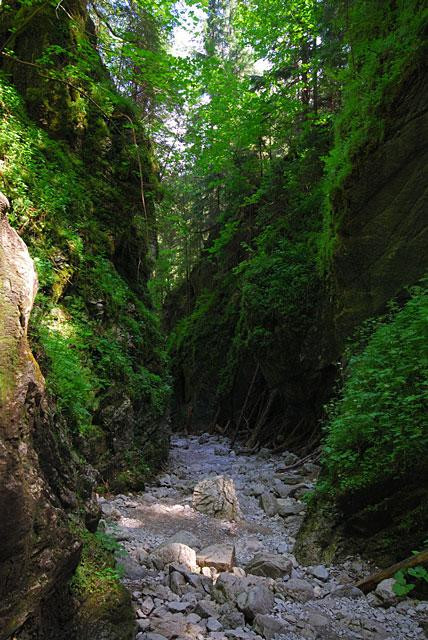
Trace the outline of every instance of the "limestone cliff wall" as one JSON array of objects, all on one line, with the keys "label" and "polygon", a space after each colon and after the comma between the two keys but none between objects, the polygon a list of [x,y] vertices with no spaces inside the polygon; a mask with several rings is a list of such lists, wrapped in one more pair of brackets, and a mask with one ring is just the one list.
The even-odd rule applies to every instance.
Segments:
[{"label": "limestone cliff wall", "polygon": [[[321,362],[340,358],[347,338],[362,321],[385,312],[387,302],[393,298],[403,301],[408,297],[407,288],[417,283],[428,271],[428,174],[428,113],[426,107],[428,95],[428,78],[423,69],[419,68],[403,81],[387,114],[384,140],[372,151],[356,159],[354,169],[334,202],[334,216],[340,221],[338,243],[332,261],[331,290],[333,304],[324,308],[329,329],[322,339]],[[333,500],[320,499],[309,511],[299,536],[296,552],[302,562],[317,562],[322,558],[328,561],[354,551],[377,559],[380,564],[389,564],[410,554],[412,550],[424,544],[428,522],[427,475],[418,473],[405,479],[399,478],[368,487],[338,503]]]},{"label": "limestone cliff wall", "polygon": [[363,320],[384,311],[386,302],[403,292],[404,288],[417,282],[428,268],[427,246],[428,242],[427,210],[428,206],[428,112],[426,107],[428,96],[428,76],[420,66],[402,83],[386,117],[385,137],[382,143],[369,154],[362,154],[356,159],[353,171],[333,202],[335,218],[339,220],[338,243],[333,259],[332,273],[335,302],[335,328],[341,352],[343,339]]},{"label": "limestone cliff wall", "polygon": [[[0,159],[3,163],[0,177],[12,205],[13,224],[19,228],[31,254],[48,277],[42,278],[30,340],[49,387],[73,435],[73,447],[101,472],[101,480],[118,490],[141,485],[148,465],[155,467],[168,453],[168,426],[166,415],[168,388],[162,352],[162,338],[147,288],[151,262],[157,175],[149,141],[132,103],[118,95],[97,50],[95,31],[85,1],[67,0],[58,12],[50,2],[31,7],[15,1],[0,9],[0,40],[15,52],[15,57],[1,57],[0,104]],[[102,87],[115,111],[108,117],[99,102],[89,98],[95,87]],[[67,355],[78,364],[79,371],[68,368]],[[86,72],[80,73],[78,61],[83,55]],[[141,179],[144,183],[145,203],[142,208]],[[44,51],[50,62],[37,61]],[[43,71],[44,63],[51,69],[51,77]],[[158,391],[156,404],[152,401],[154,388]],[[63,338],[68,331],[68,346]]]},{"label": "limestone cliff wall", "polygon": [[[0,639],[4,640],[23,625],[27,618],[34,613],[59,579],[66,580],[78,563],[81,544],[70,534],[66,525],[66,516],[61,499],[65,502],[72,494],[67,484],[67,473],[73,472],[68,461],[59,459],[54,446],[43,462],[35,442],[52,440],[51,424],[43,377],[29,347],[27,335],[28,322],[37,288],[37,280],[33,264],[25,244],[8,222],[6,217],[7,201],[0,193],[0,392],[1,396],[0,415]],[[49,480],[45,472],[48,468],[60,480],[56,487]],[[63,468],[62,479],[57,476],[62,464]]]},{"label": "limestone cliff wall", "polygon": [[[252,346],[252,353],[241,343],[238,350],[233,348],[234,335],[239,324],[242,282],[232,272],[244,258],[242,245],[251,242],[251,234],[241,224],[225,251],[216,273],[210,256],[203,255],[190,274],[188,286],[174,291],[166,305],[166,320],[169,327],[176,327],[181,317],[196,308],[191,335],[180,336],[173,360],[176,376],[176,408],[178,416],[184,416],[191,406],[195,428],[203,428],[216,420],[231,431],[239,416],[258,363],[259,367],[244,418],[250,417],[249,426],[253,430],[269,401],[270,406],[259,434],[260,443],[281,444],[278,435],[293,431],[294,444],[301,446],[316,428],[323,413],[322,408],[331,396],[337,377],[337,363],[341,360],[347,340],[364,320],[384,313],[391,298],[406,299],[406,288],[416,283],[427,271],[427,114],[426,105],[428,94],[426,69],[416,64],[394,89],[395,96],[377,117],[383,118],[384,132],[382,142],[370,141],[352,161],[352,170],[332,199],[332,222],[337,236],[327,275],[318,278],[312,288],[304,291],[296,304],[301,304],[301,314],[287,324],[288,318],[273,319],[261,327],[274,336],[267,351],[263,346],[264,332],[260,334],[261,347]],[[218,373],[227,366],[227,359],[237,351],[238,366],[232,390],[222,395]],[[271,275],[267,269],[264,284],[258,291],[261,313],[267,303]],[[282,203],[275,192],[276,202],[272,196],[272,217],[288,216],[287,202]],[[287,298],[291,284],[284,281],[283,298]],[[314,162],[309,170],[316,175],[319,170]],[[204,304],[209,304],[209,312],[203,313]],[[262,401],[252,410],[253,405],[263,397]]]},{"label": "limestone cliff wall", "polygon": [[[116,580],[96,580],[97,572],[115,564],[110,550],[95,534],[99,511],[92,497],[94,486],[123,491],[131,487],[140,488],[149,470],[153,471],[168,452],[168,426],[165,412],[168,396],[161,335],[147,289],[153,209],[157,180],[153,157],[136,109],[117,94],[97,50],[94,32],[85,1],[66,0],[58,10],[49,3],[8,3],[0,8],[1,44],[14,52],[18,61],[2,55],[0,62],[0,186],[10,199],[9,224],[6,218],[7,199],[2,199],[0,245],[0,640],[12,637],[27,640],[92,640],[104,638],[128,640],[134,636],[134,622],[129,596]],[[110,119],[88,96],[99,85],[114,99],[115,110]],[[70,79],[70,70],[83,51],[88,55],[86,72]],[[139,162],[145,189],[147,210],[142,212]],[[34,263],[39,271],[39,290],[27,330],[37,285]],[[129,126],[130,118],[135,125],[139,158]],[[51,47],[49,64],[38,60]],[[43,64],[48,64],[52,77],[43,72]]]}]

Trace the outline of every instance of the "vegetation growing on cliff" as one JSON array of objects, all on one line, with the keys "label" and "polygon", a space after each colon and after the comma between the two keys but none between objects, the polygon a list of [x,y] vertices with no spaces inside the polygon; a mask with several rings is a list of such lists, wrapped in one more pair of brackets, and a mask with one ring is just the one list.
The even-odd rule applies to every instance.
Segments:
[{"label": "vegetation growing on cliff", "polygon": [[[17,0],[0,7],[1,74],[0,79],[0,188],[12,201],[10,221],[27,243],[38,270],[40,285],[31,324],[31,345],[44,373],[57,417],[64,421],[78,455],[98,468],[105,489],[137,489],[166,456],[168,441],[166,424],[171,390],[174,425],[192,428],[217,428],[255,448],[267,445],[304,454],[323,447],[324,478],[318,489],[336,500],[413,475],[412,448],[417,445],[422,465],[428,459],[427,436],[422,418],[426,364],[422,359],[426,302],[422,287],[404,304],[407,288],[421,279],[427,263],[417,255],[423,233],[418,176],[423,150],[413,151],[420,134],[411,128],[424,112],[423,38],[427,16],[421,0],[333,2],[329,0],[246,0],[242,2],[101,2]],[[337,401],[329,405],[347,338],[365,319],[373,317],[376,328],[362,349],[349,360]],[[170,47],[184,14],[191,23],[201,22],[199,35],[192,32],[194,50],[180,56]],[[378,322],[391,298],[394,314]]]},{"label": "vegetation growing on cliff", "polygon": [[386,319],[375,327],[367,326],[371,332],[362,351],[351,356],[347,364],[345,381],[339,398],[331,405],[324,448],[324,479],[319,485],[319,491],[328,491],[342,495],[411,476],[423,475],[428,457],[428,433],[426,428],[428,365],[428,300],[426,286],[413,288],[411,298],[401,310],[394,306]]},{"label": "vegetation growing on cliff", "polygon": [[[97,424],[96,413],[103,405],[103,398],[115,388],[140,406],[144,404],[154,420],[161,418],[165,410],[168,396],[168,382],[165,376],[165,362],[158,318],[118,271],[111,260],[111,229],[102,220],[102,205],[98,204],[99,193],[108,178],[101,175],[88,179],[85,174],[85,165],[77,155],[54,140],[28,120],[22,103],[15,91],[3,78],[1,84],[0,151],[2,155],[2,172],[3,190],[7,192],[13,204],[11,220],[26,241],[34,258],[39,277],[39,291],[31,325],[35,353],[46,374],[47,385],[57,400],[57,408],[68,419],[71,429],[77,434],[90,430]],[[115,196],[120,201],[120,189]]]},{"label": "vegetation growing on cliff", "polygon": [[[353,3],[351,10],[345,3],[243,2],[231,16],[220,3],[209,17],[224,27],[214,31],[199,67],[199,97],[190,109],[187,144],[178,167],[184,178],[165,181],[172,194],[169,223],[161,227],[159,280],[174,276],[176,285],[165,304],[175,380],[178,418],[192,408],[195,423],[215,420],[232,433],[237,425],[251,444],[273,442],[277,447],[300,446],[303,452],[319,443],[323,405],[332,389],[336,365],[331,355],[339,356],[348,327],[335,326],[341,303],[335,263],[347,249],[347,218],[358,216],[351,208],[349,189],[357,182],[359,170],[371,153],[394,135],[399,97],[411,79],[422,75],[423,33],[426,17],[419,3]],[[385,294],[384,305],[393,294],[416,280],[404,278],[395,290]],[[359,302],[364,311],[350,325],[372,314],[368,300]],[[361,198],[368,197],[371,187],[361,186]],[[355,248],[355,264],[365,263]],[[262,73],[253,63],[262,61]],[[168,291],[161,283],[157,290]]]},{"label": "vegetation growing on cliff", "polygon": [[325,184],[326,199],[324,207],[325,215],[319,245],[319,264],[322,269],[328,269],[334,252],[347,204],[344,195],[344,187],[355,166],[365,161],[371,152],[384,140],[394,115],[394,104],[399,93],[406,85],[409,75],[419,71],[424,73],[421,66],[425,48],[424,42],[427,20],[426,9],[420,1],[394,3],[356,2],[340,14],[340,28],[344,29],[350,53],[347,64],[333,72],[341,87],[341,106],[334,118],[334,143],[326,159]]},{"label": "vegetation growing on cliff", "polygon": [[[52,389],[77,430],[86,430],[103,411],[102,398],[111,391],[111,375],[136,405],[143,400],[160,417],[166,405],[168,387],[157,319],[151,310],[146,285],[151,268],[155,271],[149,287],[158,308],[164,303],[179,408],[209,403],[208,415],[224,424],[245,426],[253,443],[271,440],[268,424],[274,429],[276,446],[316,445],[320,438],[319,420],[334,377],[334,365],[315,351],[320,339],[325,351],[336,349],[329,336],[319,337],[317,326],[336,311],[324,308],[324,299],[334,295],[334,276],[328,277],[344,231],[342,223],[348,212],[347,189],[358,164],[390,134],[392,104],[409,77],[417,73],[422,60],[425,17],[419,2],[374,4],[315,2],[249,1],[230,8],[223,3],[196,8],[206,21],[196,51],[183,58],[167,47],[181,13],[171,2],[115,8],[108,3],[92,4],[89,15],[79,9],[69,22],[72,36],[49,40],[42,53],[39,36],[33,44],[39,54],[34,69],[38,89],[26,87],[26,104],[40,118],[37,97],[44,88],[53,99],[45,125],[57,138],[62,130],[69,146],[72,127],[77,135],[68,150],[29,125],[25,141],[5,128],[3,144],[11,148],[4,175],[13,197],[15,223],[32,245],[42,284],[37,339]],[[5,70],[20,88],[27,73],[20,35],[35,18],[30,7],[22,6],[14,28],[12,11],[6,7]],[[127,234],[114,211],[124,211],[122,196],[133,178],[131,213],[123,213],[132,226]],[[283,394],[298,369],[310,372],[312,390],[306,396],[298,384]],[[164,179],[161,191],[145,131],[153,136]],[[52,6],[36,6],[36,14],[58,20]],[[92,154],[98,154],[93,175],[85,175]],[[61,184],[51,174],[61,165]],[[105,67],[101,66],[94,42],[98,42]],[[211,390],[198,401],[200,385]],[[23,167],[31,177],[31,199]],[[188,6],[188,18],[195,20],[194,8]]]},{"label": "vegetation growing on cliff", "polygon": [[[411,529],[425,526],[426,515],[411,452],[420,450],[420,470],[427,462],[422,384],[426,384],[425,364],[417,355],[427,337],[421,290],[402,310],[407,285],[414,285],[428,267],[419,240],[426,232],[420,216],[424,196],[417,175],[425,153],[416,143],[424,111],[419,95],[426,95],[423,62],[427,14],[420,2],[350,3],[274,2],[243,2],[231,13],[220,3],[209,7],[204,55],[199,66],[199,93],[190,110],[184,158],[180,158],[181,183],[174,175],[168,183],[172,214],[161,227],[161,280],[168,272],[175,278],[176,287],[161,285],[175,382],[175,417],[183,424],[218,426],[234,439],[239,435],[250,448],[269,444],[279,451],[290,448],[304,454],[316,447],[324,448],[325,475],[319,491],[326,491],[343,506],[348,495],[355,511],[370,502],[371,513],[392,513],[391,501],[401,479],[408,478],[408,493],[401,496],[403,517],[391,539],[401,536],[409,541]],[[397,315],[376,330],[363,352],[346,364],[345,385],[332,417],[328,403],[337,382],[346,340],[364,319],[383,317],[390,299]],[[327,421],[329,434],[324,442],[321,425]],[[184,216],[176,219],[177,202]]]},{"label": "vegetation growing on cliff", "polygon": [[[0,97],[1,115],[0,124],[1,188],[12,202],[11,221],[28,245],[39,275],[39,290],[30,328],[34,352],[45,374],[47,385],[56,402],[56,409],[67,421],[77,448],[99,467],[106,481],[113,482],[119,472],[128,471],[128,485],[140,484],[151,463],[156,465],[165,453],[166,436],[161,434],[155,446],[146,430],[164,419],[169,393],[166,360],[158,318],[153,311],[147,289],[150,260],[150,226],[153,222],[153,201],[157,188],[156,166],[141,122],[132,123],[139,110],[115,89],[88,38],[88,24],[77,6],[70,15],[56,15],[54,6],[34,4],[13,15],[13,7],[4,7],[3,37],[9,28],[9,47],[1,78]],[[51,43],[32,67],[26,67],[26,36],[42,13],[45,20],[33,44],[36,54],[40,37]],[[25,107],[38,114],[40,89],[51,103],[41,123],[30,119]],[[116,415],[126,423],[126,436],[114,434]],[[49,28],[51,19],[62,26],[61,36]],[[22,90],[23,79],[26,87],[23,100],[12,83]]]}]

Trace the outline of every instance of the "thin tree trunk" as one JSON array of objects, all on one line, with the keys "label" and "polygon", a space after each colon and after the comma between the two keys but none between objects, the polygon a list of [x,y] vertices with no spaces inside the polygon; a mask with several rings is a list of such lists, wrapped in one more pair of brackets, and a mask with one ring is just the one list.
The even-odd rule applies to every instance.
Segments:
[{"label": "thin tree trunk", "polygon": [[232,448],[236,441],[244,413],[252,390],[255,383],[260,366],[258,362],[252,379],[245,399],[240,414],[235,430],[235,432],[232,441]]},{"label": "thin tree trunk", "polygon": [[316,115],[318,112],[318,62],[316,59],[317,47],[316,38],[314,38],[313,43],[312,51],[313,67],[313,110]]},{"label": "thin tree trunk", "polygon": [[221,408],[220,405],[219,405],[216,412],[212,422],[211,424],[211,428],[214,429],[216,428],[217,420],[220,413]]},{"label": "thin tree trunk", "polygon": [[266,421],[269,412],[275,398],[277,394],[277,389],[272,389],[269,395],[268,401],[256,426],[251,437],[246,445],[250,448],[254,446],[258,439],[261,431]]}]

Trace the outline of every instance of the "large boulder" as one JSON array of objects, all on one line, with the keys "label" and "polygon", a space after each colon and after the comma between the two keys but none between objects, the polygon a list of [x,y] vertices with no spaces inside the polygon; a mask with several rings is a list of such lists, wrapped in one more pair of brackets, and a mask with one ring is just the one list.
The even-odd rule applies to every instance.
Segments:
[{"label": "large boulder", "polygon": [[152,617],[150,621],[154,633],[169,639],[175,637],[183,637],[186,633],[187,627],[185,617],[181,614],[171,614],[158,617]]},{"label": "large boulder", "polygon": [[283,517],[287,517],[303,513],[306,509],[306,504],[297,501],[291,498],[287,498],[283,499],[277,499],[278,509],[278,513]]},{"label": "large boulder", "polygon": [[238,520],[242,518],[242,514],[240,508],[233,481],[232,479],[226,476],[221,475],[211,478],[207,478],[198,483],[194,488],[193,497],[193,505],[194,509],[202,513],[216,517],[232,520]]},{"label": "large boulder", "polygon": [[290,578],[287,582],[275,585],[277,593],[282,595],[286,599],[291,599],[300,602],[306,602],[314,598],[314,590],[311,584],[307,580],[296,578]]},{"label": "large boulder", "polygon": [[260,505],[262,509],[263,509],[267,516],[272,517],[278,513],[278,503],[276,497],[272,494],[267,492],[260,495]]},{"label": "large boulder", "polygon": [[151,557],[152,561],[158,569],[162,569],[167,565],[173,563],[178,563],[191,571],[195,570],[197,566],[196,557],[196,551],[184,544],[173,542],[169,542],[159,546],[159,547],[155,549]]},{"label": "large boulder", "polygon": [[228,572],[224,572],[219,575],[213,590],[213,596],[216,601],[221,604],[226,603],[235,603],[239,593],[246,589],[246,580]]},{"label": "large boulder", "polygon": [[247,620],[251,621],[259,613],[269,613],[274,605],[274,596],[270,587],[274,584],[272,580],[256,576],[238,577],[231,573],[225,572],[220,574],[215,584],[212,595],[216,602],[223,604],[235,605],[244,615]]},{"label": "large boulder", "polygon": [[390,606],[396,603],[399,599],[397,595],[394,590],[395,578],[383,579],[376,587],[375,593],[381,600],[384,606]]},{"label": "large boulder", "polygon": [[237,602],[237,606],[240,611],[242,611],[245,617],[249,621],[253,621],[257,614],[266,614],[270,613],[274,605],[274,596],[271,590],[264,584],[257,584],[242,592],[238,595]]},{"label": "large boulder", "polygon": [[196,606],[194,612],[202,618],[207,619],[211,617],[216,617],[218,614],[218,610],[216,604],[210,600],[204,600],[199,601]]},{"label": "large boulder", "polygon": [[180,530],[168,539],[168,543],[178,543],[183,544],[195,550],[198,550],[202,547],[201,542],[198,537],[191,532],[184,530]]},{"label": "large boulder", "polygon": [[292,628],[290,624],[278,618],[265,614],[257,614],[254,621],[253,627],[255,631],[268,640],[270,640],[276,635],[284,635],[288,632],[292,631]]},{"label": "large boulder", "polygon": [[197,562],[200,567],[213,567],[220,571],[227,571],[232,570],[235,560],[235,549],[234,545],[228,544],[215,544],[201,550],[197,555]]},{"label": "large boulder", "polygon": [[269,577],[275,579],[291,574],[293,566],[292,562],[287,558],[278,554],[268,553],[264,552],[258,554],[247,564],[246,569],[247,573],[260,576]]}]

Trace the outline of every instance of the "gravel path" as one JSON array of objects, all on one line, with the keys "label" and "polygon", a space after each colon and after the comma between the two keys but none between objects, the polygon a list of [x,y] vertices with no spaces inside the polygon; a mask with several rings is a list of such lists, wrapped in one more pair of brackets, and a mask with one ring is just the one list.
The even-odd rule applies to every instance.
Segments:
[{"label": "gravel path", "polygon": [[[175,638],[225,640],[229,638],[255,639],[278,637],[283,640],[349,639],[356,640],[409,640],[426,638],[423,628],[428,628],[428,603],[405,599],[399,602],[391,596],[390,585],[367,597],[351,586],[355,581],[374,570],[359,558],[350,558],[342,564],[333,566],[300,567],[293,555],[295,536],[303,519],[305,505],[299,498],[313,486],[317,471],[316,465],[308,463],[293,471],[284,471],[285,467],[294,461],[293,454],[274,456],[263,450],[256,455],[237,455],[226,438],[205,435],[173,438],[168,469],[144,493],[99,500],[105,519],[100,524],[121,543],[127,553],[119,561],[125,569],[124,582],[132,593],[135,607],[138,640],[171,640]],[[193,488],[202,480],[219,476],[232,478],[242,514],[242,520],[232,521],[201,513],[192,507]],[[226,574],[216,561],[203,568],[194,566],[195,552],[215,544],[221,546],[216,550],[226,556],[234,551],[234,558]],[[258,569],[245,571],[247,564],[259,555]],[[262,507],[262,495],[269,513],[278,508],[282,514],[268,515]],[[176,544],[162,549],[172,539]]]}]

